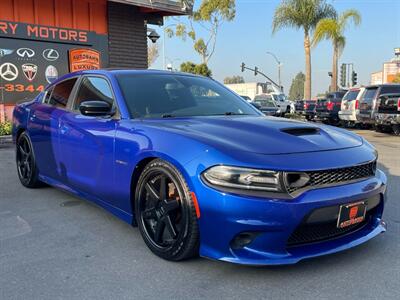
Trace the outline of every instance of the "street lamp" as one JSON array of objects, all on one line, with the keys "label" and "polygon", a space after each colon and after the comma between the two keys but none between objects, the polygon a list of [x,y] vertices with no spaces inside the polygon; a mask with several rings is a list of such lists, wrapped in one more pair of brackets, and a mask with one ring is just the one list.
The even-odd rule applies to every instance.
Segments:
[{"label": "street lamp", "polygon": [[147,37],[153,42],[151,43],[156,43],[156,42],[160,37],[160,35],[153,29],[149,29],[151,28],[147,29],[148,35],[147,33]]},{"label": "street lamp", "polygon": [[281,90],[282,90],[281,77],[281,68],[282,64],[281,63],[275,54],[271,52],[267,51],[266,53],[270,55],[274,58],[278,65],[278,83]]}]

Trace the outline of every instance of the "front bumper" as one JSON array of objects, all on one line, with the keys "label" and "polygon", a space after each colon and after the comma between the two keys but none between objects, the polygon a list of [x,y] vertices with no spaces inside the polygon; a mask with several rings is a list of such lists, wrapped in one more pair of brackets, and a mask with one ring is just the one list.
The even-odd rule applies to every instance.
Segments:
[{"label": "front bumper", "polygon": [[[386,177],[383,172],[377,170],[376,177],[355,183],[333,187],[311,190],[292,200],[265,199],[221,193],[205,185],[197,193],[202,215],[199,221],[200,225],[201,239],[200,255],[209,258],[241,264],[254,265],[270,265],[293,264],[303,259],[329,254],[348,249],[363,243],[385,231],[385,226],[381,219],[384,203],[384,196],[386,188]],[[317,209],[351,203],[372,198],[380,198],[379,203],[369,221],[365,226],[358,230],[330,240],[296,246],[288,246],[288,239],[309,213]],[[239,249],[232,247],[232,242],[239,234],[247,232],[257,233],[257,237],[249,245]],[[208,199],[213,201],[202,202],[201,199]]]},{"label": "front bumper", "polygon": [[375,119],[377,124],[380,125],[385,125],[389,126],[397,124],[400,124],[400,114],[393,114],[377,113]]}]

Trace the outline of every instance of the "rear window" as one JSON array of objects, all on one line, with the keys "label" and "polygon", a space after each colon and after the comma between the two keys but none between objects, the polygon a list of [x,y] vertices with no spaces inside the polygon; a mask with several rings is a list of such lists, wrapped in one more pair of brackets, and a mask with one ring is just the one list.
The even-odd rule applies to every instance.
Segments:
[{"label": "rear window", "polygon": [[351,90],[353,91],[348,91],[343,98],[343,100],[351,101],[356,99],[359,92],[359,90]]},{"label": "rear window", "polygon": [[372,102],[373,98],[374,99],[378,89],[377,87],[375,88],[370,88],[366,89],[362,97],[361,101],[364,102]]},{"label": "rear window", "polygon": [[330,99],[340,99],[344,97],[342,96],[344,96],[346,92],[333,92],[335,93],[331,93],[327,94],[327,98]]},{"label": "rear window", "polygon": [[400,93],[400,85],[395,85],[393,86],[383,86],[380,91],[380,94],[397,93]]},{"label": "rear window", "polygon": [[275,101],[271,100],[255,100],[254,102],[259,104],[263,107],[276,107],[276,105]]}]

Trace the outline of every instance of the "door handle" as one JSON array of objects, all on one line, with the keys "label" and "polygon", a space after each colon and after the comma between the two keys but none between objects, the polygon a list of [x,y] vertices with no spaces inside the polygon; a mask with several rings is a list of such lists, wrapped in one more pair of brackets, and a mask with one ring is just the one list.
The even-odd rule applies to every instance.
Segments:
[{"label": "door handle", "polygon": [[33,113],[30,117],[30,121],[34,121],[36,119],[36,115],[34,114]]}]

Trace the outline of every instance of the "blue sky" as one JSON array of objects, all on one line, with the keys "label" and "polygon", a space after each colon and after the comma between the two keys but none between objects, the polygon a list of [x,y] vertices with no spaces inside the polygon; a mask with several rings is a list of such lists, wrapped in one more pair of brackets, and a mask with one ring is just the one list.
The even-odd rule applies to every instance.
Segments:
[{"label": "blue sky", "polygon": [[[273,58],[265,53],[269,51],[275,53],[283,64],[282,71],[282,82],[287,92],[292,79],[299,71],[304,71],[303,33],[294,29],[283,29],[272,36],[271,27],[274,10],[281,1],[275,0],[236,0],[236,17],[234,21],[228,23],[224,23],[219,32],[216,51],[209,64],[215,79],[222,81],[226,76],[241,75],[248,81],[262,81],[262,77],[254,77],[250,70],[241,74],[240,65],[243,61],[249,66],[257,66],[272,78],[277,80],[277,65]],[[346,32],[347,43],[339,62],[352,62],[358,75],[359,83],[368,85],[370,78],[370,73],[381,70],[383,63],[394,57],[393,48],[400,47],[400,0],[336,0],[328,2],[333,4],[339,13],[347,9],[353,8],[358,10],[362,16],[362,23],[359,27],[349,26]],[[331,70],[332,58],[332,49],[330,41],[324,41],[312,50],[313,95],[327,90],[329,83],[327,72]],[[185,42],[177,38],[166,38],[166,57],[174,61],[175,68],[184,61],[200,62],[200,57],[195,54],[190,40]],[[162,47],[160,47],[160,58],[153,64],[152,68],[162,68]],[[157,29],[162,34],[162,28]],[[168,20],[166,25],[172,22]],[[158,43],[162,44],[162,38]],[[199,4],[200,0],[194,1]]]}]

